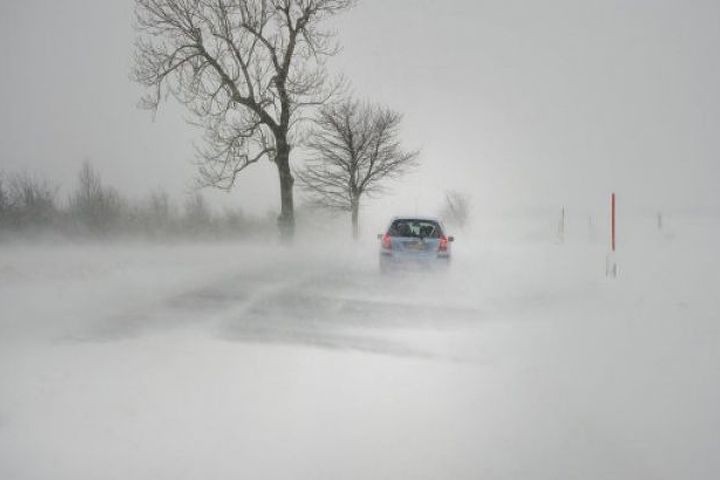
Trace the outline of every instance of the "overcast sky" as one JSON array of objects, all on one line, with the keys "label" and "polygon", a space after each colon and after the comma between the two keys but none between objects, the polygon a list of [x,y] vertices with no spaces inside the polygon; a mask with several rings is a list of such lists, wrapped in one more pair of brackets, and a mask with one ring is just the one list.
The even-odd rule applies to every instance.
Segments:
[{"label": "overcast sky", "polygon": [[[720,206],[717,193],[720,180],[720,1],[607,0],[599,1],[360,0],[358,6],[339,20],[337,30],[344,49],[331,66],[347,76],[358,96],[385,103],[404,114],[403,141],[410,148],[422,148],[423,167],[395,190],[394,196],[373,204],[368,212],[434,210],[446,188],[469,192],[479,206],[598,208],[613,190],[630,203],[650,209]],[[190,186],[194,173],[192,145],[200,136],[185,124],[185,111],[169,101],[154,120],[148,112],[135,108],[141,91],[129,79],[132,50],[132,0],[31,0],[0,3],[0,106],[0,170],[37,172],[70,189],[82,160],[91,159],[109,183],[136,197],[161,186],[177,197]],[[271,164],[263,162],[241,178],[235,191],[221,200],[258,213],[279,208],[277,174]]]}]

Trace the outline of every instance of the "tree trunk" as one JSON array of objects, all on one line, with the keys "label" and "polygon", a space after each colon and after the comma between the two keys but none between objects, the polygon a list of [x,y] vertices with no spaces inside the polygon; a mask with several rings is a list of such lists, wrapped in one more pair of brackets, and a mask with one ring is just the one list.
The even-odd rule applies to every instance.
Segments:
[{"label": "tree trunk", "polygon": [[286,140],[282,139],[277,141],[277,154],[275,162],[278,169],[280,184],[281,206],[281,212],[278,218],[278,226],[280,231],[281,239],[288,241],[293,238],[295,225],[294,218],[293,188],[294,180],[289,163],[290,151],[291,149]]},{"label": "tree trunk", "polygon": [[358,221],[359,217],[359,199],[354,199],[351,203],[351,213],[352,227],[353,239],[356,240],[359,238],[359,225]]}]

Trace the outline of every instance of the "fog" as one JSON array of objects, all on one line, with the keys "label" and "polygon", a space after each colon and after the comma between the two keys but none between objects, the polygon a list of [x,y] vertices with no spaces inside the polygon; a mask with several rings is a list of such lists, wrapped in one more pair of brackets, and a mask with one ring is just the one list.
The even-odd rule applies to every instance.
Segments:
[{"label": "fog", "polygon": [[[188,112],[170,98],[155,115],[136,107],[143,90],[129,79],[133,58],[132,0],[0,3],[0,49],[4,63],[0,89],[0,479],[188,479],[205,478],[396,479],[703,479],[719,477],[720,303],[720,203],[717,196],[720,62],[714,50],[720,39],[720,6],[717,2],[641,1],[583,2],[360,0],[355,8],[331,21],[343,50],[329,60],[330,72],[345,74],[352,94],[392,107],[403,115],[401,145],[420,151],[420,167],[361,204],[359,238],[353,241],[349,214],[315,209],[296,185],[296,233],[291,242],[278,235],[280,196],[275,165],[265,160],[241,172],[232,191],[197,190],[196,148],[203,134],[188,123]],[[383,273],[378,262],[384,233],[392,216],[444,216],[449,191],[468,201],[465,221],[445,218],[451,253],[449,265],[401,264]],[[611,253],[610,194],[617,193],[617,250]],[[80,170],[90,172],[95,196],[81,197]],[[299,168],[307,153],[299,145],[291,157]],[[42,202],[24,200],[22,192],[39,193]]]},{"label": "fog", "polygon": [[451,270],[378,273],[375,242],[346,245],[322,234],[292,247],[252,243],[10,245],[0,253],[2,320],[0,383],[0,475],[4,478],[313,478],[711,478],[717,474],[718,382],[718,257],[713,253],[720,236],[717,223],[675,219],[662,235],[651,222],[637,224],[618,258],[622,274],[614,280],[604,275],[605,244],[574,233],[559,245],[552,230],[528,224],[525,236],[458,234]]}]

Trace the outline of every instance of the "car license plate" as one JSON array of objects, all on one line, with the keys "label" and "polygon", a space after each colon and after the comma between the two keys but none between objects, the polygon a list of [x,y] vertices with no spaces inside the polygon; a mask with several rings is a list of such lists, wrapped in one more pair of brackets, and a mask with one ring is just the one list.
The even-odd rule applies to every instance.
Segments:
[{"label": "car license plate", "polygon": [[408,249],[413,250],[420,251],[424,250],[424,243],[420,241],[415,241],[408,244],[407,245]]}]

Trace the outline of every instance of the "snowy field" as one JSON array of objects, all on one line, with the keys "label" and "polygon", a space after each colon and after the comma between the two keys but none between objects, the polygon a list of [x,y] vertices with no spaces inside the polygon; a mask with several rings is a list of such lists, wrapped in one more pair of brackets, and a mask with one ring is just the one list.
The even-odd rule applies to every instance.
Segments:
[{"label": "snowy field", "polygon": [[326,241],[290,248],[249,244],[122,245],[8,244],[0,246],[0,479],[6,479],[496,479],[708,479],[720,477],[720,233],[717,220],[685,219],[657,232],[650,221],[623,232],[617,259],[622,273],[616,280],[605,278],[606,245],[590,233],[569,231],[564,245],[547,235],[457,235],[452,268],[446,273],[417,272],[380,276],[373,241],[349,247]]}]

